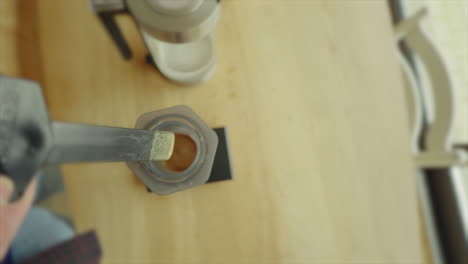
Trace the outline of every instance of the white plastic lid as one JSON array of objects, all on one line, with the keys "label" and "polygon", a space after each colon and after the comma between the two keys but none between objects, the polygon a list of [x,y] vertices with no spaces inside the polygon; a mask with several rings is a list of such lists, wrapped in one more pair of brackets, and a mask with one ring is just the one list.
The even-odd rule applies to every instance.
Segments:
[{"label": "white plastic lid", "polygon": [[150,4],[154,10],[167,15],[183,15],[192,12],[198,8],[203,2],[203,0],[145,0]]}]

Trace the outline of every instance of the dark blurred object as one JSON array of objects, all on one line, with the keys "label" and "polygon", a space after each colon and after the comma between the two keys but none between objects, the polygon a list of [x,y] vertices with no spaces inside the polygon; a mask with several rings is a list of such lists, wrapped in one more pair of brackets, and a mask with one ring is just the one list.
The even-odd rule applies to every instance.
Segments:
[{"label": "dark blurred object", "polygon": [[214,130],[218,136],[219,140],[218,146],[213,166],[210,177],[207,183],[216,182],[220,181],[231,180],[234,178],[233,176],[231,160],[230,154],[228,137],[226,127],[216,128]]},{"label": "dark blurred object", "polygon": [[96,264],[100,263],[102,252],[98,239],[94,231],[90,231],[90,232],[80,235],[71,240],[67,241],[45,251],[22,262],[19,264]]}]

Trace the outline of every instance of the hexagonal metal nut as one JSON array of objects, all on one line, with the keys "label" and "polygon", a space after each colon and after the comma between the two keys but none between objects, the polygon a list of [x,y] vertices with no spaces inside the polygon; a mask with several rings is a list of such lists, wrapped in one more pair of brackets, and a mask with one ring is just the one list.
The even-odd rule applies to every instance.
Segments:
[{"label": "hexagonal metal nut", "polygon": [[177,134],[183,134],[189,136],[195,143],[197,147],[197,153],[195,159],[187,169],[181,172],[170,171],[161,161],[129,162],[126,164],[138,178],[153,192],[160,195],[166,195],[201,185],[207,182],[210,176],[218,144],[218,138],[216,133],[197,115],[188,106],[176,106],[167,109],[146,113],[139,117],[136,123],[136,129],[160,130],[173,132]]}]

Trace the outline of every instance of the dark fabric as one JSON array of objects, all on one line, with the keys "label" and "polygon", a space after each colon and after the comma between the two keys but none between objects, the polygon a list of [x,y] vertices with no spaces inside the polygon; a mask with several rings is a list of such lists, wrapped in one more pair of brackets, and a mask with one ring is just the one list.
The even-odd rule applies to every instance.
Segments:
[{"label": "dark fabric", "polygon": [[13,263],[12,258],[11,250],[9,250],[7,254],[3,260],[1,262],[0,260],[0,264],[11,264]]},{"label": "dark fabric", "polygon": [[47,250],[20,263],[21,264],[99,264],[102,252],[95,232],[92,231],[78,236],[70,240],[57,245]]}]

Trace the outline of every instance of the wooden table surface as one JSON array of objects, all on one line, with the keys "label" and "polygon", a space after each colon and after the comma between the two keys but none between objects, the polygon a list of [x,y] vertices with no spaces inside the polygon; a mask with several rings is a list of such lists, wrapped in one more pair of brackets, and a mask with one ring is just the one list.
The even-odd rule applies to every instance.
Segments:
[{"label": "wooden table surface", "polygon": [[148,194],[140,181],[135,178],[125,164],[65,165],[64,170],[71,208],[79,231],[97,229],[104,251],[104,263],[423,263],[415,181],[409,150],[409,139],[401,78],[395,53],[390,20],[386,1],[270,0],[223,0],[221,20],[217,31],[219,64],[215,76],[206,83],[191,87],[181,87],[166,80],[151,66],[144,63],[145,49],[131,20],[127,16],[119,19],[135,53],[133,61],[123,61],[107,34],[94,16],[85,0],[64,1],[50,0],[1,0],[0,5],[0,73],[31,78],[42,82],[52,117],[57,120],[116,126],[133,127],[136,117],[145,112],[182,104],[191,106],[210,126],[228,126],[236,180],[211,184],[164,197]]}]

